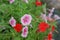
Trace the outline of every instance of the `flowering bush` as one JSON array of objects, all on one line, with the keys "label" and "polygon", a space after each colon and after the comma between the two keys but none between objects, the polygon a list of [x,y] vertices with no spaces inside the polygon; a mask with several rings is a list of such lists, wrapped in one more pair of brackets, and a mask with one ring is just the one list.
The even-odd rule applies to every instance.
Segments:
[{"label": "flowering bush", "polygon": [[43,4],[41,0],[1,0],[0,3],[0,40],[52,40],[53,38],[53,33],[55,30],[56,24],[56,20],[60,19],[60,18],[58,15],[54,15],[52,18],[53,13],[55,8],[50,9],[49,12],[48,14],[46,10],[46,5],[44,2]]}]

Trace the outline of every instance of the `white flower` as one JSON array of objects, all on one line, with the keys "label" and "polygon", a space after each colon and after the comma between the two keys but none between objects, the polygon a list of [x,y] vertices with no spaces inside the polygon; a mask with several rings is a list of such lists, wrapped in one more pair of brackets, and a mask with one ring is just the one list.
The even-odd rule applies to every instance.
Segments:
[{"label": "white flower", "polygon": [[55,9],[56,8],[52,8],[51,11],[51,13],[53,13]]},{"label": "white flower", "polygon": [[15,21],[14,17],[11,17],[10,21],[9,19],[9,23],[13,28],[16,24],[16,19]]},{"label": "white flower", "polygon": [[49,12],[48,16],[50,19],[51,17],[52,16],[55,9],[56,8],[52,8],[50,11],[50,14]]},{"label": "white flower", "polygon": [[21,16],[21,21],[22,25],[24,25],[25,26],[30,24],[32,19],[31,15],[27,14],[25,14],[22,18]]},{"label": "white flower", "polygon": [[55,9],[56,8],[51,8],[53,9],[49,9],[50,13],[53,13]]},{"label": "white flower", "polygon": [[22,29],[22,33],[21,36],[25,38],[27,37],[28,33],[28,27],[26,26]]},{"label": "white flower", "polygon": [[54,15],[54,19],[56,20],[60,19],[60,17],[58,15]]},{"label": "white flower", "polygon": [[16,0],[9,0],[10,4],[11,4]]},{"label": "white flower", "polygon": [[50,19],[53,14],[55,8],[53,8],[50,10],[50,14],[49,12],[48,16]]}]

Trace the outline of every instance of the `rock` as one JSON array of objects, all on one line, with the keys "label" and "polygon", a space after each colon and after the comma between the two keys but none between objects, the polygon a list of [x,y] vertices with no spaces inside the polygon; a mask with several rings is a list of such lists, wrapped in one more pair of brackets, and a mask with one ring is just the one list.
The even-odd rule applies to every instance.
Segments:
[{"label": "rock", "polygon": [[48,7],[52,8],[53,7],[57,9],[60,9],[60,0],[44,0],[44,1],[47,5]]}]

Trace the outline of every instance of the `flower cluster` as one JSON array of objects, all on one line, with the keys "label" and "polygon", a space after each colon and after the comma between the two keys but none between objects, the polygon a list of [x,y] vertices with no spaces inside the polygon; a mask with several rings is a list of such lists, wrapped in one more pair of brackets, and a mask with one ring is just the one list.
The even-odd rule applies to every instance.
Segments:
[{"label": "flower cluster", "polygon": [[[32,17],[31,15],[27,14],[23,15],[20,19],[21,21],[21,25],[20,23],[16,23],[18,22],[13,18],[15,17],[11,17],[10,21],[9,19],[9,24],[13,27],[16,32],[21,32],[22,30],[22,32],[21,36],[25,38],[27,37],[28,33],[28,25],[31,25]],[[41,14],[42,19],[46,20],[44,21],[46,22],[40,22],[40,24],[38,26],[37,32],[45,32],[49,27],[50,29],[50,25],[47,23],[48,17],[50,21],[52,18],[51,17],[52,13],[50,13],[47,17],[46,14]],[[55,28],[53,25],[52,28],[51,32],[52,32],[56,29]],[[49,39],[51,35],[49,33],[48,35],[48,39]],[[56,15],[53,17],[57,17],[58,19],[60,18]],[[52,12],[52,11],[51,10],[51,12]],[[24,26],[24,27],[23,28],[23,26]]]},{"label": "flower cluster", "polygon": [[[28,29],[29,31],[28,27],[29,25],[32,26],[31,24],[32,18],[32,16],[28,14],[23,15],[20,19],[21,25],[19,22],[18,24],[14,17],[11,17],[10,21],[9,19],[9,24],[13,27],[16,32],[22,32],[21,35],[23,38],[26,38],[28,34]],[[50,24],[47,23],[47,21],[51,21],[50,22],[60,19],[60,17],[58,15],[54,15],[53,19],[51,16],[53,15],[53,13],[55,8],[50,9],[52,10],[48,10],[51,12],[47,15],[45,14],[41,14],[40,16],[44,21],[45,22],[40,22],[38,26],[37,33],[42,32],[42,33],[46,31],[46,30],[50,28]],[[48,35],[48,38],[46,39],[51,40],[52,38],[52,32],[54,32],[55,28],[55,26],[53,25],[51,30]],[[36,0],[35,5],[37,6],[41,6],[43,4],[41,3],[43,2]],[[10,0],[8,1],[12,4],[15,0]],[[28,0],[24,0],[24,2],[28,3]]]},{"label": "flower cluster", "polygon": [[[55,8],[53,8],[49,10],[51,12],[47,15],[45,14],[41,14],[40,18],[41,17],[45,22],[41,22],[38,27],[38,30],[36,31],[40,32],[44,32],[48,29],[46,28],[50,28],[51,24],[50,26],[47,21],[51,22],[55,22],[56,20],[60,19],[60,17],[57,15],[55,14],[52,18],[53,13]],[[48,36],[47,40],[52,40],[53,38],[52,39],[53,35],[52,37],[52,32],[54,32],[55,28],[54,24],[53,26],[52,24],[52,28],[50,32],[49,34],[48,32]]]},{"label": "flower cluster", "polygon": [[22,25],[18,23],[15,22],[17,21],[13,18],[15,17],[11,17],[10,21],[9,19],[9,24],[18,32],[20,32],[22,29]]},{"label": "flower cluster", "polygon": [[[23,24],[17,23],[16,24],[16,19],[15,21],[14,17],[11,17],[10,21],[9,19],[9,24],[14,28],[16,32],[21,32],[22,30],[22,32],[21,36],[25,38],[27,37],[28,33],[28,24],[29,26],[32,20],[32,16],[28,14],[25,14],[25,15],[21,17],[21,23]],[[26,27],[23,27],[24,26]]]},{"label": "flower cluster", "polygon": [[52,19],[52,16],[55,8],[53,8],[49,10],[51,12],[47,14],[49,15],[43,14],[42,13],[40,17],[46,22],[47,22],[47,20],[51,22],[55,22],[53,21],[60,19],[60,17],[59,16],[55,14]]},{"label": "flower cluster", "polygon": [[[45,22],[41,22],[38,26],[37,33],[42,32],[46,32],[46,30],[50,28],[50,25],[49,24]],[[51,40],[52,38],[52,32],[56,31],[55,30],[55,26],[52,26],[52,28],[50,32],[49,34],[48,32],[48,38],[46,39]]]}]

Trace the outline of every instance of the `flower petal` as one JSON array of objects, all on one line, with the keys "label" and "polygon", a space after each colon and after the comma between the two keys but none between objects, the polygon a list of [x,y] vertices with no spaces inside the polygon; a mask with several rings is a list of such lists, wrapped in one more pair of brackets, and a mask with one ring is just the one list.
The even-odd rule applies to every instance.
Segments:
[{"label": "flower petal", "polygon": [[24,38],[28,37],[27,36],[27,33],[23,33],[20,35]]},{"label": "flower petal", "polygon": [[56,20],[60,19],[60,17],[58,15],[54,15],[54,19]]},{"label": "flower petal", "polygon": [[28,33],[28,27],[26,25],[22,30],[22,32],[24,32]]}]

